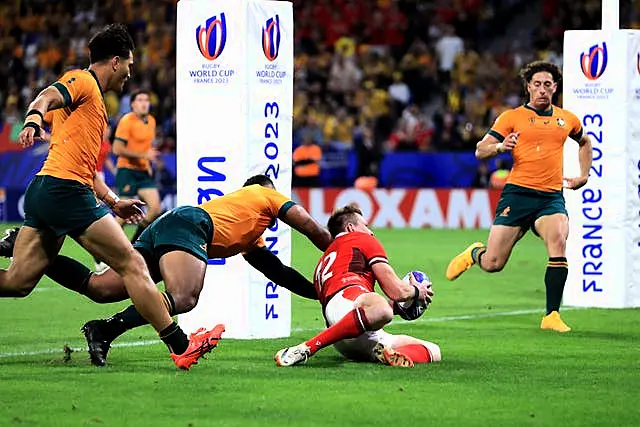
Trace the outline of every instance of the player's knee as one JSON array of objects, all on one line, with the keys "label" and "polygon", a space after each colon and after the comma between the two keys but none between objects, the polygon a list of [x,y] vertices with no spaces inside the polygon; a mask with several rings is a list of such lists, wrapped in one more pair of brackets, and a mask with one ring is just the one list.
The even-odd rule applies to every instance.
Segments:
[{"label": "player's knee", "polygon": [[128,275],[138,277],[147,275],[148,271],[144,259],[141,254],[132,248],[127,254],[125,258],[125,263],[122,268],[123,272],[120,275]]},{"label": "player's knee", "polygon": [[499,272],[504,268],[506,260],[494,255],[485,255],[481,259],[481,265],[482,269],[488,272]]},{"label": "player's knee", "polygon": [[104,286],[93,283],[92,279],[90,279],[85,290],[81,293],[88,297],[91,300],[97,303],[102,304],[120,302],[128,297],[126,290],[121,287],[117,287]]},{"label": "player's knee", "polygon": [[197,293],[186,292],[176,293],[172,293],[174,301],[176,314],[181,314],[186,313],[192,310],[197,305],[199,297]]},{"label": "player's knee", "polygon": [[389,304],[385,302],[385,304],[380,306],[379,309],[380,310],[379,319],[380,322],[383,323],[383,326],[390,322],[393,318],[394,315],[393,310]]},{"label": "player's knee", "polygon": [[551,252],[564,254],[566,249],[566,238],[564,233],[560,231],[554,233],[550,236],[548,238],[547,244]]},{"label": "player's knee", "polygon": [[424,342],[424,346],[426,347],[430,354],[430,358],[431,358],[430,362],[438,362],[442,360],[441,350],[439,346],[437,344],[429,342]]},{"label": "player's knee", "polygon": [[386,301],[382,304],[377,304],[369,306],[365,308],[365,312],[369,324],[372,330],[376,330],[380,329],[390,322],[393,318],[393,311],[389,304]]}]

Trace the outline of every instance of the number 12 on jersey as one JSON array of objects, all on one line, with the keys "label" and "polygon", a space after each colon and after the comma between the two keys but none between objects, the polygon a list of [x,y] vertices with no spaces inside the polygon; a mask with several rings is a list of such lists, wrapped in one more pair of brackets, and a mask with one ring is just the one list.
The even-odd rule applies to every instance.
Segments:
[{"label": "number 12 on jersey", "polygon": [[329,253],[321,259],[316,268],[314,276],[316,282],[321,289],[327,280],[333,276],[333,271],[332,273],[331,268],[337,257],[337,253],[338,252],[334,251]]}]

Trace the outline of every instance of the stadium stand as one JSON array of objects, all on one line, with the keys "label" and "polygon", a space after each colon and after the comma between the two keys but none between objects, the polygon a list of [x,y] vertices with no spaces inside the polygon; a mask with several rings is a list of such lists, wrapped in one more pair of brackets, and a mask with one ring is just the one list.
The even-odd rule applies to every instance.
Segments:
[{"label": "stadium stand", "polygon": [[[470,152],[499,113],[521,102],[521,86],[515,73],[522,64],[537,57],[561,64],[562,36],[565,29],[599,28],[600,1],[538,0],[460,0],[410,1],[321,0],[294,2],[296,63],[295,68],[294,148],[307,136],[322,148],[320,183],[325,186],[348,186],[360,176],[376,176],[384,186],[471,186],[477,165]],[[104,98],[113,126],[129,109],[129,93],[140,88],[150,89],[153,113],[158,119],[158,149],[165,154],[166,171],[174,172],[175,132],[175,0],[144,0],[64,1],[24,0],[0,5],[0,154],[21,149],[15,144],[28,98],[69,67],[87,64],[86,36],[110,21],[126,22],[137,44],[135,72],[126,92],[121,97],[109,92]],[[425,169],[423,165],[439,169],[437,164],[472,165],[468,173],[421,171],[399,173],[407,153],[421,153],[416,168]],[[640,27],[640,4],[622,0],[622,25],[633,28]],[[515,33],[519,17],[540,23],[532,33]],[[5,168],[0,168],[0,186],[19,186]],[[45,151],[41,146],[35,153],[41,155]],[[400,174],[409,178],[393,179]]]}]

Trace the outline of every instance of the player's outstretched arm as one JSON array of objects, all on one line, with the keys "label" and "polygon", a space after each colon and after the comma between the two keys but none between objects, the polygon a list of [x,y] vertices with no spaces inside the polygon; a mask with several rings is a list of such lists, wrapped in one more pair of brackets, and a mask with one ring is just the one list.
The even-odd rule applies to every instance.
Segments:
[{"label": "player's outstretched arm", "polygon": [[283,219],[284,222],[299,232],[303,234],[319,249],[324,252],[328,247],[332,240],[331,236],[328,230],[313,219],[307,211],[302,207],[298,205],[295,205],[288,209]]},{"label": "player's outstretched arm", "polygon": [[270,280],[274,282],[277,286],[281,286],[300,296],[310,299],[318,300],[318,296],[313,284],[293,268],[284,265],[277,256],[264,246],[243,255],[246,261],[253,267],[264,274]]},{"label": "player's outstretched arm", "polygon": [[[399,302],[406,301],[417,298],[430,302],[432,293],[427,286],[420,286],[416,284],[408,284],[402,281],[397,275],[392,267],[387,262],[378,262],[371,266],[375,277],[384,293],[390,299],[395,302]],[[413,281],[413,277],[411,277],[410,281]]]}]

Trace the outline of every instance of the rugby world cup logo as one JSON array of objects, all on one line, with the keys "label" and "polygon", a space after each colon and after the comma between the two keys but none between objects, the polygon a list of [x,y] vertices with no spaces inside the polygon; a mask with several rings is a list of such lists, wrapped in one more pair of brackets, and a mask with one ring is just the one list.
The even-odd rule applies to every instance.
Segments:
[{"label": "rugby world cup logo", "polygon": [[200,26],[196,27],[196,39],[199,50],[205,59],[212,61],[218,58],[224,50],[227,35],[226,20],[225,14],[221,13],[219,17],[215,16],[207,19],[204,27]]},{"label": "rugby world cup logo", "polygon": [[279,51],[281,36],[279,21],[279,15],[274,15],[276,16],[267,20],[264,27],[262,29],[262,45],[265,56],[269,61],[273,61],[277,58]]},{"label": "rugby world cup logo", "polygon": [[602,76],[606,68],[608,60],[608,56],[606,43],[602,42],[601,46],[597,44],[590,47],[588,51],[580,54],[580,58],[581,70],[587,79],[594,81]]}]

